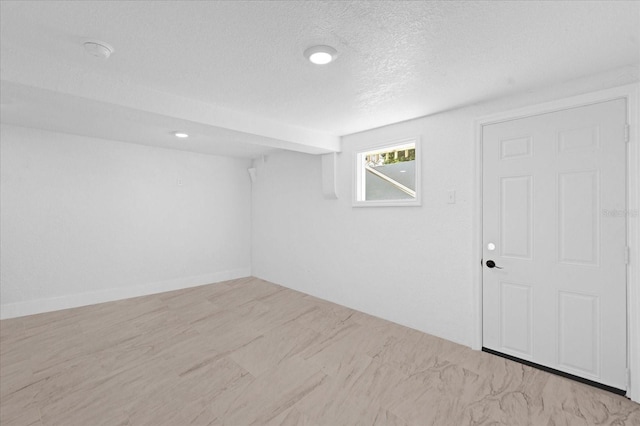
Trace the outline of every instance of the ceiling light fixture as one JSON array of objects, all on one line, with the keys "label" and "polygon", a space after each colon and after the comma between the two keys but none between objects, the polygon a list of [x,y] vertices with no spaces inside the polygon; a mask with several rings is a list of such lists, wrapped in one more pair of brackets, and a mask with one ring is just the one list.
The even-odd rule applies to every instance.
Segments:
[{"label": "ceiling light fixture", "polygon": [[178,138],[187,138],[190,136],[186,133],[177,131],[175,133],[174,131],[174,136]]},{"label": "ceiling light fixture", "polygon": [[88,40],[83,43],[83,45],[86,53],[96,57],[104,59],[108,59],[114,51],[112,46],[104,42],[96,40]]},{"label": "ceiling light fixture", "polygon": [[324,65],[336,60],[337,50],[329,46],[323,45],[319,45],[308,48],[304,51],[304,55],[308,60],[314,64],[319,65]]}]

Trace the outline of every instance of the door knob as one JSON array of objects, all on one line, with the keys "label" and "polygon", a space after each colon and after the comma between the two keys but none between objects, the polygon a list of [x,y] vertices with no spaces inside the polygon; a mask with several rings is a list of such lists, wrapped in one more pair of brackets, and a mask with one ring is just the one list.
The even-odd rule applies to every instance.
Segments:
[{"label": "door knob", "polygon": [[488,268],[492,268],[503,269],[502,267],[498,267],[493,260],[488,260],[486,261],[486,265]]}]

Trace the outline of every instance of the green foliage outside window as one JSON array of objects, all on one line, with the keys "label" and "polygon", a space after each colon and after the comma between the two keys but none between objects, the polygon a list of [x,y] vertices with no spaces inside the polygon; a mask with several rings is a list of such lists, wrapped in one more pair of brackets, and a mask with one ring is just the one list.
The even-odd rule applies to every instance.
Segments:
[{"label": "green foliage outside window", "polygon": [[415,148],[413,149],[394,151],[392,151],[379,154],[379,156],[383,158],[382,164],[391,164],[400,162],[411,161],[415,161]]}]

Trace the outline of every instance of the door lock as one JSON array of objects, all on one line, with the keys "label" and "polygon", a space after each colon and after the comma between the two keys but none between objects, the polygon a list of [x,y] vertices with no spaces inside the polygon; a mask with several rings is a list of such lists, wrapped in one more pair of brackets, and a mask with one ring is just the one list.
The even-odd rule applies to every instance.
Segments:
[{"label": "door lock", "polygon": [[502,267],[498,267],[493,260],[488,260],[486,261],[486,265],[488,268],[492,268],[503,269]]}]

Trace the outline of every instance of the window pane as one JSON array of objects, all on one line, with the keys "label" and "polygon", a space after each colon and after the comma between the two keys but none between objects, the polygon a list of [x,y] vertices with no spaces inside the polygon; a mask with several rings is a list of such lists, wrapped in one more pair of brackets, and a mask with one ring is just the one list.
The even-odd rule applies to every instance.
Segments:
[{"label": "window pane", "polygon": [[[413,199],[416,197],[400,189],[400,187],[387,180],[382,177],[371,172],[366,172],[366,191],[365,200],[384,200],[407,199]],[[415,160],[402,163],[398,163],[380,166],[373,168],[374,170],[415,191]]]},{"label": "window pane", "polygon": [[412,200],[416,198],[415,143],[411,143],[379,150],[366,152],[362,155],[365,183],[364,200],[368,201],[381,200]]}]

